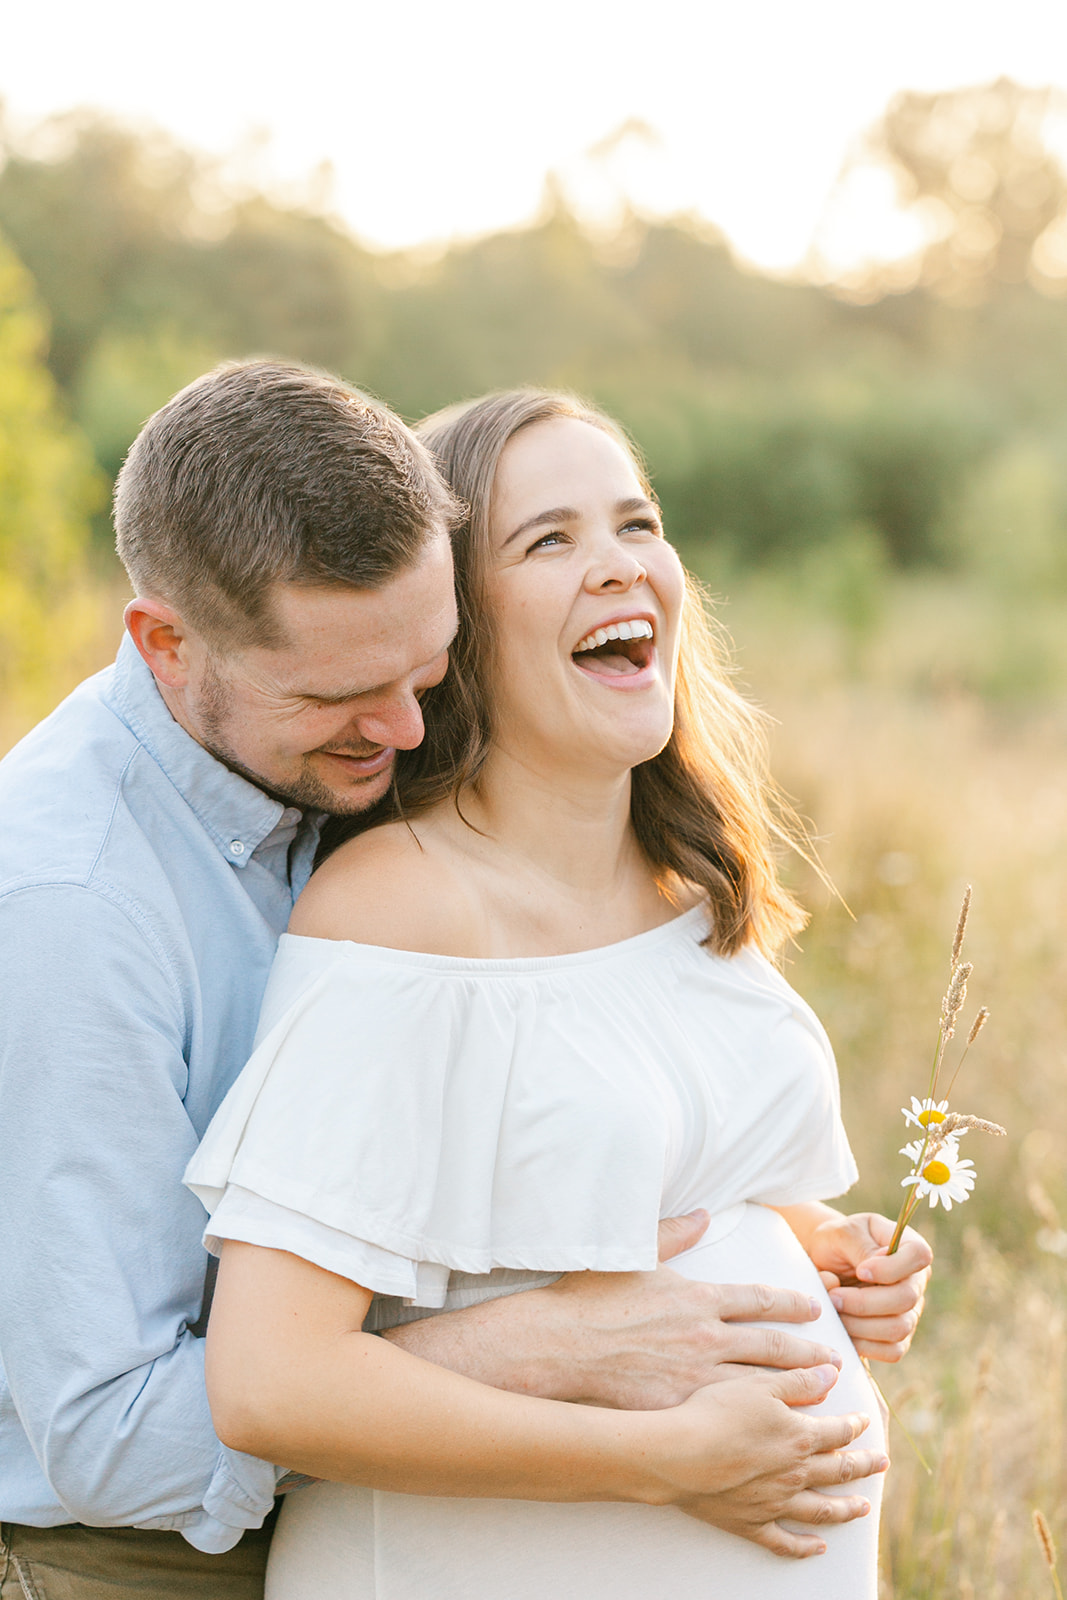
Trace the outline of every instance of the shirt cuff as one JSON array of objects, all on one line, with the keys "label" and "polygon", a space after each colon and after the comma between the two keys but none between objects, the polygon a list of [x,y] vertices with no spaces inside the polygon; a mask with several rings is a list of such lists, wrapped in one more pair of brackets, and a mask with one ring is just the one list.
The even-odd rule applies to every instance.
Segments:
[{"label": "shirt cuff", "polygon": [[223,1450],[204,1498],[202,1508],[178,1518],[150,1520],[135,1526],[157,1528],[164,1524],[180,1533],[195,1549],[208,1554],[221,1554],[235,1547],[247,1529],[260,1527],[273,1506],[276,1484],[280,1471],[276,1466],[240,1452]]}]

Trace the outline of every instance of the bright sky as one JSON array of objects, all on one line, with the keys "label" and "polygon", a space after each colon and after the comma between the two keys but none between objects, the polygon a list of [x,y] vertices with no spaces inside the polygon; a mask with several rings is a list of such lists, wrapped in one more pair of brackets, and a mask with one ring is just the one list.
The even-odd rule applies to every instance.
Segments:
[{"label": "bright sky", "polygon": [[[222,153],[242,149],[241,164],[264,180],[296,181],[327,159],[335,166],[334,207],[367,242],[393,247],[471,234],[522,221],[535,213],[547,171],[555,170],[584,207],[605,216],[622,191],[653,211],[693,210],[722,226],[743,256],[765,267],[786,269],[803,259],[849,146],[899,88],[938,89],[1009,75],[1029,84],[1067,83],[1067,0],[642,0],[539,0],[535,6],[488,0],[185,0],[179,5],[137,0],[58,0],[37,6],[8,0],[1,14],[0,93],[16,122],[84,104],[161,125],[196,147]],[[887,195],[863,191],[838,246],[842,258],[899,251],[908,242],[888,216]],[[599,161],[588,153],[631,118],[648,125],[656,138],[632,136]]]}]

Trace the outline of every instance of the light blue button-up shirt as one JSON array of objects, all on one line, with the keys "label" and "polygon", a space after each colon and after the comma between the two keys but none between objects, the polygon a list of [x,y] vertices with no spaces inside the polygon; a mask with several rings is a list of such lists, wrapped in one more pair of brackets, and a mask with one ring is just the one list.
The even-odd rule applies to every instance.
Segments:
[{"label": "light blue button-up shirt", "polygon": [[189,1330],[201,1314],[205,1285],[204,1212],[180,1178],[211,1117],[250,1052],[267,973],[296,896],[310,873],[318,829],[217,762],[173,721],[149,671],[127,637],[114,666],[87,681],[0,763],[0,1521],[49,1526],[70,1522],[178,1530],[202,1551],[225,1551],[273,1505],[276,1468],[221,1446],[212,1426],[204,1387],[203,1340]]}]

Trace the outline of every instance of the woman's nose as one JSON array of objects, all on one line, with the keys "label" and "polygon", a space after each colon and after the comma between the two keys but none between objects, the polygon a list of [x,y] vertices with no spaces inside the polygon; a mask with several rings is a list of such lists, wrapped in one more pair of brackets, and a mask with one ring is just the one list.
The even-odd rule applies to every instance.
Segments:
[{"label": "woman's nose", "polygon": [[591,564],[586,574],[586,588],[592,592],[602,593],[610,591],[623,592],[646,581],[647,572],[643,565],[629,552],[616,544],[613,548],[601,558]]}]

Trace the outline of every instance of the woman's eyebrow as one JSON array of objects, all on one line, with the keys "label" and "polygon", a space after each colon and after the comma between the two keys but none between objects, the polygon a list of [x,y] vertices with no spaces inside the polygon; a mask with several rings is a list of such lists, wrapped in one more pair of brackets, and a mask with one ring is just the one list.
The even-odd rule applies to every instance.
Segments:
[{"label": "woman's eyebrow", "polygon": [[[510,534],[501,547],[506,548],[514,540],[523,534],[543,525],[577,519],[581,514],[576,508],[563,506],[544,511],[526,520]],[[614,510],[616,514],[623,515],[641,511],[650,512],[658,516],[659,509],[656,503],[644,497],[632,497],[617,501]]]},{"label": "woman's eyebrow", "polygon": [[632,497],[616,503],[615,510],[617,514],[623,515],[640,511],[653,513],[657,517],[661,514],[657,503],[645,497]]},{"label": "woman's eyebrow", "polygon": [[515,539],[534,528],[546,524],[577,519],[580,514],[577,510],[571,507],[558,507],[541,512],[526,520],[510,534],[501,547],[505,548]]}]

